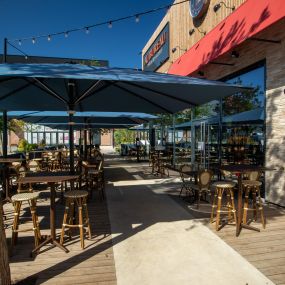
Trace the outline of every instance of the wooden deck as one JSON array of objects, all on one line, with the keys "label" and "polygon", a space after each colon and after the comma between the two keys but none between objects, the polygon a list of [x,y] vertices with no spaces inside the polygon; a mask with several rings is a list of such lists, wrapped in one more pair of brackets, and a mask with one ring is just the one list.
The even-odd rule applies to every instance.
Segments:
[{"label": "wooden deck", "polygon": [[[14,249],[10,261],[11,274],[13,283],[29,285],[30,284],[110,284],[116,284],[116,277],[110,230],[110,226],[106,202],[102,201],[95,194],[95,198],[88,203],[89,216],[91,221],[92,239],[90,240],[85,239],[85,249],[81,251],[78,229],[74,229],[74,237],[71,241],[67,241],[65,245],[70,252],[66,253],[58,248],[52,248],[48,250],[49,246],[43,247],[43,252],[33,258],[29,255],[33,247],[33,232],[27,232],[19,233],[18,243]],[[49,234],[49,191],[41,191],[41,195],[38,203],[37,209],[40,220],[40,228],[42,234]],[[4,209],[7,219],[5,222],[8,227],[6,231],[8,242],[10,244],[11,230],[11,226],[13,218],[13,212],[11,204],[5,204]],[[58,235],[60,231],[63,215],[64,206],[58,201],[56,205],[57,215],[56,223]],[[23,208],[22,216],[30,216],[27,203]],[[31,225],[25,224],[23,228]]]},{"label": "wooden deck", "polygon": [[189,210],[192,215],[197,219],[204,221],[212,231],[216,234],[265,275],[276,284],[285,284],[285,209],[271,204],[266,204],[264,209],[266,218],[266,229],[263,229],[260,221],[250,223],[254,226],[260,228],[260,232],[244,229],[243,228],[238,238],[235,235],[236,230],[234,225],[225,225],[218,233],[215,229],[215,224],[209,224],[209,220],[211,208],[209,204],[203,203],[198,211],[195,205],[190,205],[181,199],[179,199],[185,208]]},{"label": "wooden deck", "polygon": [[[86,240],[86,248],[81,251],[78,235],[78,231],[74,230],[75,236],[72,240],[67,242],[66,246],[71,251],[67,254],[56,247],[41,253],[34,259],[30,257],[30,252],[33,247],[33,232],[20,233],[18,243],[11,258],[11,274],[14,283],[29,285],[32,284],[116,284],[116,276],[109,219],[106,203],[101,201],[97,197],[88,204],[90,216],[93,240]],[[267,221],[267,229],[263,230],[260,223],[252,223],[261,229],[261,233],[243,229],[239,237],[235,237],[235,226],[227,225],[218,232],[215,231],[214,226],[209,224],[209,220],[211,208],[209,204],[202,204],[199,211],[184,200],[178,197],[180,184],[170,186],[169,195],[192,214],[194,218],[202,221],[216,234],[276,284],[285,284],[285,209],[272,205],[266,205],[265,210]],[[38,203],[38,213],[40,217],[40,227],[43,234],[49,234],[49,191],[41,191],[41,197]],[[7,218],[6,223],[8,227],[7,232],[8,242],[10,242],[11,226],[13,215],[11,204],[6,204],[4,208]],[[136,175],[144,179],[155,178],[150,172],[148,165],[137,169]],[[60,234],[64,206],[57,202],[57,233]],[[116,168],[112,168],[112,173],[107,169],[107,175],[116,175]],[[126,172],[125,176],[119,176],[120,180],[128,179],[130,174]],[[29,212],[26,207],[23,212],[22,216],[28,216]],[[170,172],[171,176],[177,176],[177,173]]]}]

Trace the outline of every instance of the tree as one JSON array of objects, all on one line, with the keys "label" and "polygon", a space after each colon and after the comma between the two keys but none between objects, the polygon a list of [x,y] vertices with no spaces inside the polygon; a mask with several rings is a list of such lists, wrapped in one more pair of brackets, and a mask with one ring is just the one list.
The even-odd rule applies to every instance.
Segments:
[{"label": "tree", "polygon": [[[226,97],[223,101],[223,115],[230,115],[234,114],[251,110],[260,107],[260,102],[258,99],[259,94],[261,94],[261,86],[257,86],[252,89],[250,89],[246,90],[240,93],[236,94]],[[242,81],[240,77],[238,77],[235,82],[232,83],[242,85]]]},{"label": "tree", "polygon": [[132,143],[136,140],[135,139],[136,132],[132,130],[124,129],[116,129],[118,130],[114,130],[114,141],[116,146],[120,145],[122,143]]}]

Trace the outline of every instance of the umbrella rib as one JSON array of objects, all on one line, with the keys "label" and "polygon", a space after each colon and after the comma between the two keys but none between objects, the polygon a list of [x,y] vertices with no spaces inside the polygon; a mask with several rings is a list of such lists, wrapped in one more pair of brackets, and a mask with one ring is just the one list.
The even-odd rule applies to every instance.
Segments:
[{"label": "umbrella rib", "polygon": [[32,84],[36,87],[41,88],[39,89],[47,91],[47,93],[58,99],[66,104],[68,104],[67,100],[66,100],[54,91],[47,85],[41,81],[37,78],[32,78],[41,86],[37,86],[36,84]]},{"label": "umbrella rib", "polygon": [[154,106],[158,107],[158,108],[163,110],[168,113],[172,113],[170,114],[174,113],[168,109],[165,108],[154,102],[153,102],[150,100],[142,96],[127,89],[115,83],[113,83],[116,87],[122,90],[135,96],[136,97],[137,97],[153,105]]},{"label": "umbrella rib", "polygon": [[76,104],[82,100],[92,92],[92,90],[98,86],[98,83],[99,85],[102,81],[103,80],[98,80],[96,83],[92,84],[92,86],[88,88],[83,93],[80,97],[76,99],[75,104]]},{"label": "umbrella rib", "polygon": [[31,85],[31,83],[28,83],[8,93],[0,98],[0,102],[1,101],[20,91],[23,91],[21,90],[25,89]]},{"label": "umbrella rib", "polygon": [[125,81],[123,81],[123,83],[145,90],[156,93],[156,94],[165,96],[172,99],[188,104],[192,105],[193,106],[198,106],[198,105],[192,102],[190,102],[187,100],[180,98],[175,97],[169,94],[167,94],[163,92],[158,91],[147,87],[141,86],[137,84]]},{"label": "umbrella rib", "polygon": [[[99,88],[93,92],[91,94],[90,91],[88,95],[87,93],[84,98],[81,98],[82,96],[79,97],[76,101],[76,103],[78,103],[84,99],[86,99],[91,96],[105,89],[114,83],[104,81],[106,85],[103,86]],[[80,101],[79,99],[80,98]]]},{"label": "umbrella rib", "polygon": [[31,117],[31,115],[38,114],[36,113],[40,113],[43,111],[33,111],[35,112],[30,112],[22,115],[18,117],[19,120]]}]

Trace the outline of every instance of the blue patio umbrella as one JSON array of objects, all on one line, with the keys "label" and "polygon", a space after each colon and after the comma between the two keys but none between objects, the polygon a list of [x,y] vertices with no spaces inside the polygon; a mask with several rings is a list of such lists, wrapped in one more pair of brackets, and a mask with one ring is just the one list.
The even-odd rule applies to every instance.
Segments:
[{"label": "blue patio umbrella", "polygon": [[[149,114],[141,113],[119,112],[76,112],[73,116],[73,122],[80,124],[97,124],[110,125],[112,128],[112,125],[136,125],[150,121],[157,118],[157,116]],[[31,123],[35,124],[56,123],[68,123],[68,113],[64,111],[13,111],[8,113],[8,118],[13,119],[13,118],[25,121]]]},{"label": "blue patio umbrella", "polygon": [[[224,97],[238,92],[242,92],[245,88],[241,86],[232,85],[222,82],[166,74],[119,68],[104,68],[74,64],[0,64],[0,105],[5,117],[6,110],[14,111],[19,110],[41,110],[60,111],[69,110],[69,121],[72,122],[74,111],[95,111],[169,113],[173,113],[190,107],[199,105],[215,99]],[[73,127],[70,123],[70,142],[71,154],[73,149]],[[72,157],[69,164],[73,167]]]},{"label": "blue patio umbrella", "polygon": [[62,111],[66,110],[87,111],[138,112],[161,113],[173,113],[190,107],[199,105],[215,99],[227,96],[242,91],[244,87],[221,82],[166,74],[119,68],[102,68],[77,64],[0,64],[0,105],[2,110],[39,110]]}]

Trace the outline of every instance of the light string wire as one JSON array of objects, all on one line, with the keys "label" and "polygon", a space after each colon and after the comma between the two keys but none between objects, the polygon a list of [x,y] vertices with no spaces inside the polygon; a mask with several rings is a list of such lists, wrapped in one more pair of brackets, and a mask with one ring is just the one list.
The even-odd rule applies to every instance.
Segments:
[{"label": "light string wire", "polygon": [[[83,27],[71,29],[59,32],[57,32],[35,36],[26,37],[22,38],[11,39],[11,40],[7,39],[8,43],[11,44],[11,42],[18,42],[20,46],[21,44],[22,46],[23,41],[32,40],[33,43],[35,43],[37,38],[38,39],[43,38],[47,38],[50,40],[52,36],[64,35],[66,38],[71,33],[86,30],[84,31],[89,32],[91,28],[94,28],[100,26],[107,25],[111,26],[111,24],[129,19],[134,18],[136,22],[139,22],[139,17],[148,14],[157,12],[161,10],[167,9],[167,10],[174,6],[187,2],[191,1],[189,0],[184,0],[179,2],[163,6],[153,9],[138,13],[123,17],[94,24],[85,26]],[[12,47],[16,48],[15,46]],[[22,50],[21,53],[23,53]]]}]

